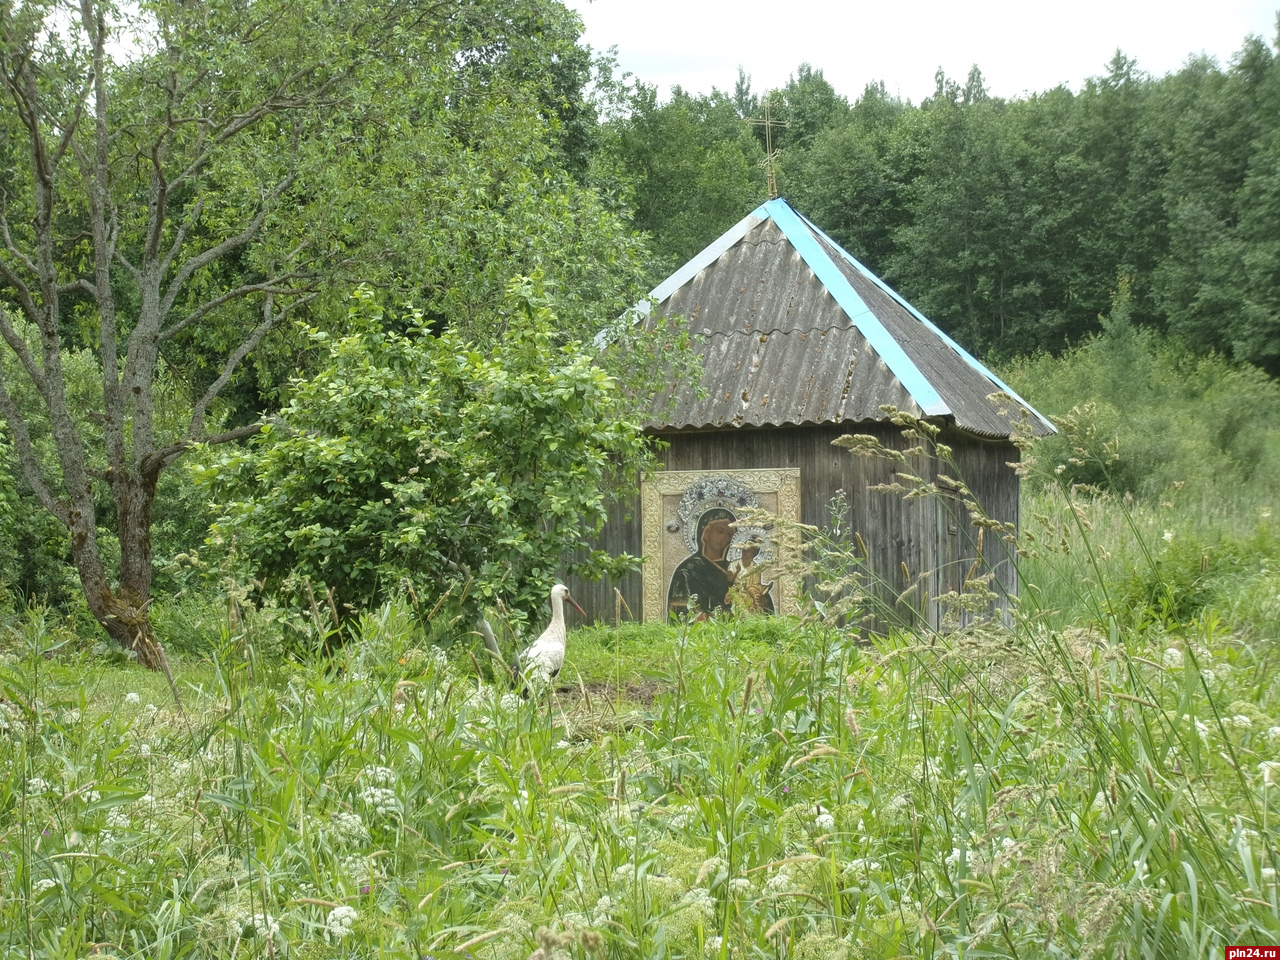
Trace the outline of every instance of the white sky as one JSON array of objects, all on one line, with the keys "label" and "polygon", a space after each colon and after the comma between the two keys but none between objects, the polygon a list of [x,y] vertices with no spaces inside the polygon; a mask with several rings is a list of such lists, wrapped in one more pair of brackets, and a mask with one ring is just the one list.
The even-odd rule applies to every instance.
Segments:
[{"label": "white sky", "polygon": [[617,45],[620,66],[666,94],[673,83],[695,93],[709,92],[713,85],[731,93],[740,64],[751,76],[754,93],[782,85],[802,61],[822,70],[837,91],[853,101],[870,81],[883,80],[889,90],[916,103],[933,92],[937,67],[962,84],[974,63],[982,69],[988,92],[1001,98],[1042,91],[1063,83],[1077,91],[1087,77],[1100,75],[1118,47],[1144,71],[1159,75],[1176,70],[1191,54],[1207,53],[1226,66],[1250,33],[1274,44],[1280,0],[1086,0],[1068,4],[1014,0],[885,0],[872,4],[833,0],[565,0],[585,21],[584,41],[600,52]]}]

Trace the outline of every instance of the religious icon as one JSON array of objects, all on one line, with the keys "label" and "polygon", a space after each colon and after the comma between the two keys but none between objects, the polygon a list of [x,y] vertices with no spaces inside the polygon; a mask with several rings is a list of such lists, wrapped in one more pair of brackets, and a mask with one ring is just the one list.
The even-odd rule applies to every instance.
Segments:
[{"label": "religious icon", "polygon": [[729,590],[737,584],[742,588],[741,595],[748,609],[756,613],[774,613],[774,605],[770,593],[774,583],[763,583],[758,561],[763,541],[754,538],[736,549],[737,557],[730,559],[730,549],[735,539],[737,517],[730,509],[715,507],[703,512],[697,519],[695,540],[698,550],[680,562],[671,577],[667,593],[667,615],[678,618],[693,617],[723,610],[729,604]]},{"label": "religious icon", "polygon": [[769,515],[799,519],[799,472],[793,469],[765,470],[663,472],[646,479],[642,494],[645,536],[644,609],[645,619],[700,619],[731,607],[740,612],[772,614],[782,610],[792,614],[798,585],[792,577],[775,573],[777,544],[771,540]]}]

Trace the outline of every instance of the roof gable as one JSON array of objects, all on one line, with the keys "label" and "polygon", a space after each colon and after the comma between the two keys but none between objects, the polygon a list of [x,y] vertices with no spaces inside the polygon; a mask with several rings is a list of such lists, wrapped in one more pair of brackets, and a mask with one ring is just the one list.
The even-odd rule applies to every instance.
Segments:
[{"label": "roof gable", "polygon": [[[653,425],[667,428],[883,420],[881,406],[889,405],[924,416],[953,418],[960,427],[989,436],[1007,436],[1022,413],[987,398],[996,391],[1007,393],[1026,409],[1038,434],[1052,432],[1054,428],[1001,381],[876,276],[780,198],[763,204],[680,268],[650,294],[659,314],[687,316],[692,334],[702,336],[704,398],[679,384],[655,400]],[[674,412],[665,413],[672,394],[676,394]]]}]

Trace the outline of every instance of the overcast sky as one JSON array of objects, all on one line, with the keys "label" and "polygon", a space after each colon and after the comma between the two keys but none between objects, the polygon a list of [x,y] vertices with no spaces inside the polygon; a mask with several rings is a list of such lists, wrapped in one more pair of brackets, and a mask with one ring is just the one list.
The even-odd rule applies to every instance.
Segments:
[{"label": "overcast sky", "polygon": [[1117,48],[1156,76],[1175,70],[1192,54],[1206,53],[1226,66],[1250,33],[1275,42],[1278,0],[1082,0],[1067,4],[1028,0],[921,0],[870,4],[820,0],[565,0],[585,20],[585,42],[600,51],[617,46],[620,66],[666,93],[673,83],[693,92],[709,92],[712,86],[732,92],[739,64],[751,75],[755,92],[782,85],[799,64],[807,61],[852,101],[870,81],[883,80],[889,90],[916,103],[933,92],[937,67],[962,84],[973,63],[981,67],[989,93],[1006,98],[1042,91],[1063,83],[1078,90],[1087,77],[1100,75]]}]

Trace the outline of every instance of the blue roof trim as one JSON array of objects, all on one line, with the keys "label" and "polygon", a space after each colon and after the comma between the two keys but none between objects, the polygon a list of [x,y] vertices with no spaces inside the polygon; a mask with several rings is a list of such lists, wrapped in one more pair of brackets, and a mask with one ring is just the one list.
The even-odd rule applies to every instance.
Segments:
[{"label": "blue roof trim", "polygon": [[[755,226],[768,218],[763,205],[741,220],[697,254],[634,306],[630,312],[634,315],[634,320],[638,322],[649,315],[652,303],[664,301],[677,290],[696,277],[701,271],[714,262],[741,239]],[[593,340],[597,349],[603,349],[607,344],[606,331],[601,330]]]},{"label": "blue roof trim", "polygon": [[1057,433],[1056,427],[995,374],[970,354],[893,289],[824,232],[801,214],[795,214],[809,227],[829,243],[857,270],[900,304],[948,345],[975,370],[987,378],[1038,418],[1047,428]]},{"label": "blue roof trim", "polygon": [[933,386],[865,303],[806,226],[806,222],[782,198],[767,201],[756,213],[763,212],[771,217],[805,262],[898,379],[902,386],[928,416],[948,415],[952,412]]},{"label": "blue roof trim", "polygon": [[661,284],[652,290],[647,298],[636,305],[636,310],[643,315],[648,315],[650,301],[662,302],[694,278],[743,238],[751,229],[768,218],[765,208],[761,206],[746,216],[693,257]]}]

